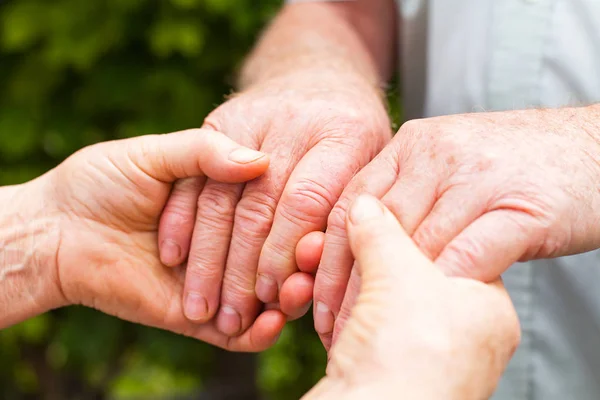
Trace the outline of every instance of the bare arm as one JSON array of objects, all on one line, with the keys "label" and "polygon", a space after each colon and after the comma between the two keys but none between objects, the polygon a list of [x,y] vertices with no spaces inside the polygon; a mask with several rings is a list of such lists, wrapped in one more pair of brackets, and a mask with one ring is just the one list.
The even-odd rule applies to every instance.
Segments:
[{"label": "bare arm", "polygon": [[44,198],[28,193],[33,185],[41,185],[40,179],[24,185],[4,187],[0,188],[0,269],[0,329],[14,324],[62,304],[64,300],[58,288],[56,269],[52,267],[59,237],[56,221],[47,215],[44,205]]},{"label": "bare arm", "polygon": [[242,89],[270,79],[300,74],[304,76],[311,73],[316,81],[321,78],[327,81],[362,81],[374,86],[384,83],[391,77],[395,67],[397,34],[397,12],[394,0],[358,0],[349,2],[310,2],[286,5],[265,33],[248,59],[242,71],[240,85]]}]

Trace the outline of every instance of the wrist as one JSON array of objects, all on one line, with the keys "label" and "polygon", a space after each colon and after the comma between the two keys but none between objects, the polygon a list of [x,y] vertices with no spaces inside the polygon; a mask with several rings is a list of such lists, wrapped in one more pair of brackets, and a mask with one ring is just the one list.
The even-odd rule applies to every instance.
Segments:
[{"label": "wrist", "polygon": [[23,321],[33,316],[67,304],[61,291],[56,262],[60,240],[59,220],[52,204],[52,193],[47,181],[47,175],[22,185],[0,188],[0,206],[4,210],[0,217],[0,329]]},{"label": "wrist", "polygon": [[385,104],[385,93],[384,88],[366,77],[353,71],[343,71],[333,70],[325,68],[314,67],[300,70],[289,71],[285,73],[268,77],[245,87],[242,91],[247,91],[260,90],[264,88],[276,88],[281,91],[309,90],[316,93],[321,92],[328,92],[335,91],[347,93],[349,92],[354,95],[363,97],[367,96],[376,99],[379,104]]}]

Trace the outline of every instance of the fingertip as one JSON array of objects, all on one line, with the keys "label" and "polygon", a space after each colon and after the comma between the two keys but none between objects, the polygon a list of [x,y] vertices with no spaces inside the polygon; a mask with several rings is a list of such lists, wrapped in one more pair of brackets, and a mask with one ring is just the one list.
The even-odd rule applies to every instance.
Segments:
[{"label": "fingertip", "polygon": [[325,233],[318,231],[316,232],[312,232],[301,238],[296,247],[296,262],[300,271],[312,274],[316,273],[323,252],[325,241]]},{"label": "fingertip", "polygon": [[265,172],[269,165],[269,156],[262,152],[249,148],[238,143],[221,132],[210,129],[197,129],[184,132],[190,136],[191,140],[189,152],[195,155],[199,170],[212,179],[226,183],[239,183],[251,180],[259,176]]},{"label": "fingertip", "polygon": [[350,229],[355,226],[359,226],[382,219],[385,215],[386,207],[378,199],[373,196],[368,194],[364,194],[357,197],[351,205],[347,215],[348,227]]},{"label": "fingertip", "polygon": [[[245,147],[239,147],[229,153],[228,160],[232,161],[233,175],[231,178],[237,181],[242,180],[244,181],[253,179],[263,174],[268,168],[270,164],[270,159],[268,155],[262,152]],[[241,177],[235,177],[235,174],[239,174]]]},{"label": "fingertip", "polygon": [[250,339],[256,351],[263,351],[274,345],[278,341],[286,322],[286,317],[280,310],[269,310],[260,314],[251,328]]},{"label": "fingertip", "polygon": [[289,277],[282,286],[280,297],[280,308],[282,312],[288,316],[288,320],[295,320],[305,315],[311,306],[312,302],[314,287],[314,277],[311,275],[306,273],[298,272]]}]

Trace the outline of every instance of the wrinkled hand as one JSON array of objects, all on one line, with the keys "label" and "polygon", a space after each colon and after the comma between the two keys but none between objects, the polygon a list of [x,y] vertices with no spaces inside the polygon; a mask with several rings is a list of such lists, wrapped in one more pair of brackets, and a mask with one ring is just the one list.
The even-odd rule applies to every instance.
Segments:
[{"label": "wrinkled hand", "polygon": [[[599,113],[593,108],[574,109],[538,110],[458,115],[412,121],[404,125],[390,144],[365,168],[354,178],[335,207],[329,220],[325,246],[315,285],[315,325],[327,347],[331,342],[335,316],[335,332],[340,330],[356,295],[359,280],[354,273],[348,282],[353,262],[346,237],[344,218],[349,204],[359,193],[369,193],[381,199],[392,211],[425,255],[449,275],[470,277],[486,282],[493,281],[517,260],[552,257],[586,251],[599,247],[600,198],[597,187],[600,174]],[[344,307],[340,310],[345,291]]]},{"label": "wrinkled hand", "polygon": [[518,343],[520,335],[517,315],[500,280],[487,285],[470,279],[447,277],[419,250],[404,231],[392,213],[373,197],[366,195],[358,198],[351,207],[347,221],[349,239],[362,279],[360,293],[347,323],[332,350],[327,375],[305,398],[310,399],[443,399],[477,400],[489,398]]},{"label": "wrinkled hand", "polygon": [[[328,215],[346,185],[357,171],[371,160],[391,137],[388,118],[381,99],[373,88],[348,87],[336,88],[318,81],[318,76],[308,83],[302,81],[310,78],[296,76],[293,80],[270,82],[237,95],[215,110],[205,121],[205,127],[223,132],[238,143],[271,154],[271,166],[263,176],[245,185],[231,185],[214,181],[192,180],[181,181],[174,189],[161,221],[159,240],[162,260],[167,265],[175,266],[184,262],[189,252],[184,298],[186,316],[192,321],[205,322],[216,316],[216,325],[221,332],[234,336],[246,330],[254,320],[262,303],[278,303],[283,282],[297,270],[294,253],[298,241],[309,232],[325,229]],[[312,295],[312,287],[305,287],[303,301],[285,311],[291,318],[299,317],[307,311]]]},{"label": "wrinkled hand", "polygon": [[169,330],[236,351],[256,351],[264,349],[274,343],[285,322],[285,316],[278,311],[266,311],[244,335],[231,339],[219,333],[212,323],[201,325],[191,323],[184,316],[181,302],[185,270],[164,268],[158,257],[157,236],[159,218],[171,190],[171,183],[180,178],[207,175],[217,180],[229,182],[242,182],[258,176],[267,169],[268,159],[265,155],[242,147],[218,132],[206,130],[191,130],[174,134],[144,137],[100,144],[79,151],[54,170],[31,184],[45,188],[43,193],[34,195],[46,198],[46,213],[59,219],[60,243],[56,258],[58,280],[65,304],[82,304],[127,320]]}]

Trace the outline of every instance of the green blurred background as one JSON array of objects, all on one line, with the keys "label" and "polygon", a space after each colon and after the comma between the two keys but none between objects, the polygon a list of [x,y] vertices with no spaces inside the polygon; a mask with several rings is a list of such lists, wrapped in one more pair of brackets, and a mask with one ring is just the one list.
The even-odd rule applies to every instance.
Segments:
[{"label": "green blurred background", "polygon": [[[98,141],[198,127],[206,116],[230,91],[236,69],[264,25],[280,5],[279,0],[0,0],[0,185],[24,182],[55,166],[75,150]],[[326,357],[308,318],[289,325],[275,348],[257,356],[225,353],[199,342],[164,332],[127,323],[85,308],[68,308],[45,315],[0,332],[0,399],[142,399],[165,398],[198,399],[295,399],[306,391],[323,375]]]}]

